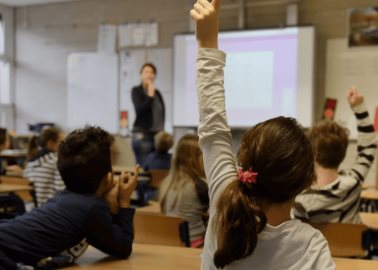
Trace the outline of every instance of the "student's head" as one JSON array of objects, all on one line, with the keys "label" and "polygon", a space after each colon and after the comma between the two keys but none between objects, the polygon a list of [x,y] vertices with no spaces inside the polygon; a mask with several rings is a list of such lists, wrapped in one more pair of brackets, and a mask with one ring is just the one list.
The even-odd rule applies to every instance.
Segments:
[{"label": "student's head", "polygon": [[173,145],[173,136],[166,132],[162,131],[158,133],[157,133],[154,138],[155,147],[156,151],[161,153],[165,153],[169,151]]},{"label": "student's head", "polygon": [[198,142],[198,136],[193,134],[187,134],[182,137],[177,144],[173,157],[171,167],[169,174],[162,184],[160,191],[160,202],[164,213],[165,202],[167,193],[172,189],[178,189],[185,184],[182,179],[187,179],[193,182],[201,179],[205,177],[202,153],[199,147]]},{"label": "student's head", "polygon": [[261,123],[247,130],[242,139],[237,156],[239,164],[243,171],[250,169],[258,173],[255,183],[242,182],[238,177],[227,186],[218,201],[216,218],[214,224],[218,237],[218,249],[214,255],[214,262],[217,267],[224,267],[232,262],[246,257],[252,254],[257,244],[257,236],[265,227],[267,219],[262,209],[262,205],[267,206],[289,203],[294,200],[295,196],[311,185],[315,179],[314,164],[314,157],[309,140],[294,118],[277,117]]},{"label": "student's head", "polygon": [[157,69],[154,64],[150,63],[146,63],[141,67],[140,74],[142,83],[145,84],[149,82],[154,81],[157,74]]},{"label": "student's head", "polygon": [[53,152],[57,152],[60,143],[63,138],[63,134],[59,128],[53,127],[46,127],[48,128],[44,128],[39,136],[35,136],[30,140],[28,150],[28,155],[29,159],[30,159],[38,155],[39,149],[46,150]]},{"label": "student's head", "polygon": [[308,135],[314,151],[316,164],[324,168],[331,169],[337,169],[345,157],[348,145],[348,137],[349,133],[347,129],[341,126],[334,122],[330,121],[324,121],[317,124],[312,128],[310,130]]},{"label": "student's head", "polygon": [[107,177],[110,172],[112,172],[111,155],[111,148],[113,141],[113,137],[101,128],[88,126],[83,129],[79,129],[72,132],[60,143],[58,154],[58,168],[62,178],[68,190],[78,193],[85,194],[92,194],[96,193],[102,183],[107,181]]},{"label": "student's head", "polygon": [[0,151],[2,150],[9,149],[10,147],[10,141],[9,136],[6,129],[4,128],[0,128]]}]

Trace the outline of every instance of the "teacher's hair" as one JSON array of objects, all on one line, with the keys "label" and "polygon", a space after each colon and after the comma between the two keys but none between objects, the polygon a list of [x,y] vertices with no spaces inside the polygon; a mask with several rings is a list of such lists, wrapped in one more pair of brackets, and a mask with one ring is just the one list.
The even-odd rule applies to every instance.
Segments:
[{"label": "teacher's hair", "polygon": [[157,74],[157,69],[155,65],[149,62],[148,62],[144,64],[143,64],[140,70],[140,73],[142,73],[142,71],[143,71],[145,67],[150,67],[153,71],[156,76]]},{"label": "teacher's hair", "polygon": [[218,200],[214,226],[217,236],[218,247],[214,255],[215,267],[222,268],[237,260],[250,256],[256,248],[258,240],[258,235],[265,227],[267,223],[267,218],[261,206],[267,204],[287,202],[311,185],[315,179],[314,164],[314,157],[311,145],[301,126],[293,118],[277,117],[261,123],[247,130],[242,139],[237,156],[239,164],[245,171],[251,168],[258,173],[255,183],[244,183],[236,179],[227,186]]}]

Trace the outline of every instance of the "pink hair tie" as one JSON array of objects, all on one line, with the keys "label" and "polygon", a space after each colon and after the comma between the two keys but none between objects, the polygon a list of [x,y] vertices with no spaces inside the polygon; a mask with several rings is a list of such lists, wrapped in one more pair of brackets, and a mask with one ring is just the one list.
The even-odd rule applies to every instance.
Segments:
[{"label": "pink hair tie", "polygon": [[256,179],[258,175],[258,173],[253,171],[251,166],[247,171],[243,171],[243,169],[241,168],[239,168],[238,175],[239,181],[243,182],[244,183],[251,183],[255,184],[256,183]]}]

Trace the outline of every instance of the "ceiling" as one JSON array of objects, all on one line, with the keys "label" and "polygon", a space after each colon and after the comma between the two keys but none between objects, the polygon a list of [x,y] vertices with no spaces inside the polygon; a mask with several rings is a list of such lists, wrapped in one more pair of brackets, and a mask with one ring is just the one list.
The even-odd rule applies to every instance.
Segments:
[{"label": "ceiling", "polygon": [[40,4],[55,3],[60,2],[77,1],[79,0],[0,0],[0,4],[11,6],[24,6]]}]

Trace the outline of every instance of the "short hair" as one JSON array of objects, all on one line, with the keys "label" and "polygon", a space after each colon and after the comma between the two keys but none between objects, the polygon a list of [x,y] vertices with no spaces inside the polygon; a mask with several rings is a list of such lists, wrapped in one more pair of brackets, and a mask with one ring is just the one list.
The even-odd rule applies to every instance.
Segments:
[{"label": "short hair", "polygon": [[316,162],[321,166],[325,168],[337,169],[345,157],[348,145],[348,139],[349,131],[335,122],[331,121],[322,121],[311,128],[308,134],[310,141],[312,145],[315,156]]},{"label": "short hair", "polygon": [[173,136],[169,133],[162,131],[158,133],[157,133],[154,138],[155,146],[156,151],[161,152],[167,152],[173,145]]},{"label": "short hair", "polygon": [[7,129],[3,128],[0,128],[0,146],[2,146],[6,143],[7,139]]},{"label": "short hair", "polygon": [[58,153],[58,168],[62,178],[68,190],[78,193],[85,194],[92,194],[96,192],[105,176],[112,171],[111,158],[111,145],[113,144],[113,140],[112,136],[99,127],[87,126],[83,129],[78,129],[72,132],[60,143]]},{"label": "short hair", "polygon": [[154,74],[157,75],[157,69],[155,65],[151,63],[147,62],[148,63],[143,64],[140,70],[140,73],[142,73],[145,67],[150,67],[153,71]]}]

